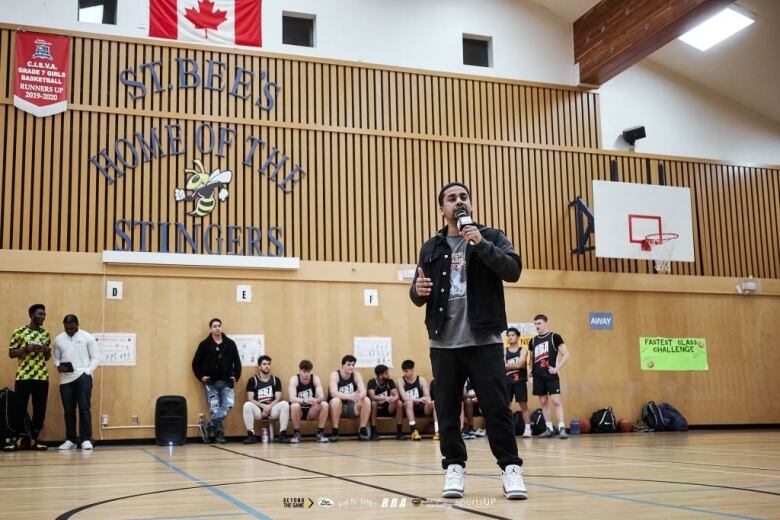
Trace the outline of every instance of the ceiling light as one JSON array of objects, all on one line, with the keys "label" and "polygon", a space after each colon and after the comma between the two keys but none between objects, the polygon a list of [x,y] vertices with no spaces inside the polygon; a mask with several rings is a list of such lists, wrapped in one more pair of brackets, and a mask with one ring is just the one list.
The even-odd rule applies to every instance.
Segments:
[{"label": "ceiling light", "polygon": [[754,19],[732,7],[728,7],[678,38],[688,44],[702,51],[705,51],[725,39],[754,23]]}]

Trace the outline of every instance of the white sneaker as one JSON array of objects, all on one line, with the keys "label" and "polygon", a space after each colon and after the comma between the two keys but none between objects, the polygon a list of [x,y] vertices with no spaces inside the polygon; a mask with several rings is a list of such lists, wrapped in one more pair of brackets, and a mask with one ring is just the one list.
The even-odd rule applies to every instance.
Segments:
[{"label": "white sneaker", "polygon": [[77,445],[69,440],[66,440],[65,442],[61,444],[58,448],[60,450],[69,450],[74,449],[78,446]]},{"label": "white sneaker", "polygon": [[81,449],[84,450],[91,450],[93,449],[93,445],[90,440],[86,440],[81,443]]},{"label": "white sneaker", "polygon": [[486,430],[481,428],[478,429],[474,431],[474,436],[477,437],[485,437],[486,435]]},{"label": "white sneaker", "polygon": [[504,493],[506,498],[512,500],[524,500],[528,498],[526,487],[523,480],[523,470],[517,465],[508,465],[502,473],[502,478]]},{"label": "white sneaker", "polygon": [[463,466],[456,464],[450,464],[445,473],[445,483],[442,492],[442,498],[462,498],[464,493],[465,470]]},{"label": "white sneaker", "polygon": [[525,438],[530,438],[532,437],[532,433],[529,427],[528,429],[525,429],[523,434],[522,437]]}]

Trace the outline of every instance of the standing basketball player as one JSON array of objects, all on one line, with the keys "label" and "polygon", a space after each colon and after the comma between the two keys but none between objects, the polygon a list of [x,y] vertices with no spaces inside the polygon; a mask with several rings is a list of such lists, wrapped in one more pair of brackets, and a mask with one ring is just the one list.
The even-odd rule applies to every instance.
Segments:
[{"label": "standing basketball player", "polygon": [[318,426],[316,434],[316,441],[327,444],[328,440],[324,433],[324,428],[328,418],[329,406],[324,397],[324,391],[319,377],[312,373],[313,365],[310,360],[302,360],[299,364],[299,373],[291,377],[288,384],[288,388],[291,404],[291,415],[294,431],[291,443],[298,443],[301,437],[300,428],[302,420],[318,418]]},{"label": "standing basketball player", "polygon": [[507,328],[502,281],[513,282],[518,281],[521,270],[521,261],[506,236],[499,230],[471,222],[472,204],[468,188],[463,183],[453,182],[444,186],[438,194],[439,212],[447,224],[434,237],[424,243],[420,251],[416,275],[410,289],[410,298],[418,306],[426,305],[425,322],[428,333],[433,375],[436,381],[436,406],[440,429],[440,450],[443,456],[442,465],[446,472],[442,495],[446,498],[463,497],[467,454],[460,430],[460,416],[464,383],[468,376],[472,382],[484,413],[491,450],[502,470],[502,480],[505,496],[510,499],[527,499],[527,491],[522,478],[522,460],[518,455],[512,416],[507,403],[503,347],[501,332]]},{"label": "standing basketball player", "polygon": [[511,405],[513,399],[519,404],[524,422],[524,430],[523,437],[531,437],[530,415],[527,403],[527,381],[528,377],[527,364],[527,359],[528,349],[524,346],[519,346],[518,341],[520,336],[518,328],[510,327],[506,333],[509,344],[505,353],[505,365],[509,403]]},{"label": "standing basketball player", "polygon": [[533,381],[533,395],[539,396],[541,408],[545,417],[547,430],[538,437],[553,437],[553,431],[552,414],[550,408],[550,401],[555,410],[558,421],[559,437],[563,439],[567,438],[564,417],[564,410],[560,396],[560,380],[559,373],[568,362],[571,356],[566,345],[560,335],[548,330],[548,318],[542,313],[533,318],[537,334],[531,341],[530,348],[533,359],[532,375]]}]

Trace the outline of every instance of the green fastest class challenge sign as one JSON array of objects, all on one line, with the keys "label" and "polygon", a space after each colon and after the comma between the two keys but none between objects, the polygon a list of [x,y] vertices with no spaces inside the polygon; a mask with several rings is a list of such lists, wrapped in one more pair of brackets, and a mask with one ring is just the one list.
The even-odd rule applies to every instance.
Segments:
[{"label": "green fastest class challenge sign", "polygon": [[706,344],[705,338],[673,338],[651,337],[640,337],[640,361],[642,370],[667,371],[708,371],[708,366]]}]

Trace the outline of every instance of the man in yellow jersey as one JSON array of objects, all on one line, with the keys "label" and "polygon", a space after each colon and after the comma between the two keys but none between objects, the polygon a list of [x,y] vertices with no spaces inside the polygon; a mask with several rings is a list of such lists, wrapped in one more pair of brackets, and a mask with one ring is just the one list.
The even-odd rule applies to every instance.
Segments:
[{"label": "man in yellow jersey", "polygon": [[[30,442],[30,449],[46,450],[47,446],[38,440],[44,423],[48,395],[49,379],[47,363],[51,356],[51,336],[43,327],[46,315],[45,306],[41,304],[33,304],[28,311],[30,323],[13,331],[9,347],[9,356],[18,360],[15,385],[15,392],[17,407],[15,418],[17,433],[29,426]],[[14,451],[22,448],[22,438],[17,436],[11,443],[3,448],[7,451]],[[31,425],[24,425],[29,399],[32,398],[33,415]]]}]

